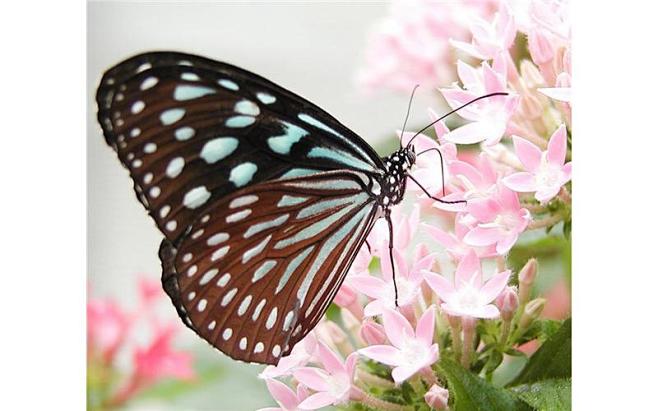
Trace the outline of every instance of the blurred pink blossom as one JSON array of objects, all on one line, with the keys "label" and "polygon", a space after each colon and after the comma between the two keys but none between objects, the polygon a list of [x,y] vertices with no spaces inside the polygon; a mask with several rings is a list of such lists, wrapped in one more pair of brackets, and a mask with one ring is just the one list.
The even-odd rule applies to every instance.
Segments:
[{"label": "blurred pink blossom", "polygon": [[509,270],[494,274],[488,281],[483,282],[481,263],[474,251],[470,251],[459,263],[452,282],[441,275],[425,270],[425,279],[442,301],[441,309],[450,315],[459,317],[480,318],[495,318],[499,316],[499,309],[492,303],[505,287],[511,274]]},{"label": "blurred pink blossom", "polygon": [[116,352],[124,341],[129,330],[130,326],[130,315],[126,313],[113,301],[90,298],[87,304],[87,330],[88,348],[91,352],[96,351],[100,354],[102,359],[107,363],[111,362]]},{"label": "blurred pink blossom", "polygon": [[377,323],[370,319],[365,319],[362,324],[359,333],[362,339],[369,345],[385,344],[387,340],[385,332],[383,327],[381,324]]},{"label": "blurred pink blossom", "polygon": [[190,353],[175,350],[172,346],[172,340],[178,327],[171,325],[157,330],[153,340],[145,347],[137,348],[133,354],[133,360],[135,367],[135,373],[139,380],[151,382],[163,378],[175,378],[185,380],[191,379],[195,376],[192,366],[193,359]]},{"label": "blurred pink blossom", "polygon": [[546,203],[558,194],[562,186],[571,179],[571,163],[565,163],[567,148],[567,135],[565,126],[561,125],[552,135],[548,143],[548,149],[542,152],[537,146],[522,138],[514,136],[513,140],[516,153],[527,171],[512,174],[502,179],[505,185],[515,191],[520,192],[534,192],[536,199],[542,203]]},{"label": "blurred pink blossom", "polygon": [[317,392],[311,395],[299,404],[299,409],[312,410],[331,405],[343,404],[349,400],[352,391],[353,385],[354,374],[358,357],[357,353],[350,354],[344,362],[338,356],[323,343],[321,341],[318,345],[317,356],[322,364],[323,368],[311,367],[303,367],[298,369],[293,373],[296,380]]},{"label": "blurred pink blossom", "polygon": [[[507,124],[514,113],[519,101],[519,96],[511,93],[506,96],[497,96],[478,101],[460,110],[457,114],[471,122],[453,130],[445,136],[446,140],[459,144],[471,144],[484,141],[486,145],[492,145],[499,142],[507,129]],[[481,67],[476,69],[460,60],[458,64],[458,74],[464,88],[440,89],[449,106],[455,109],[483,95],[496,92],[508,92],[506,76],[507,66],[505,62],[500,59],[494,59],[494,67],[490,66],[488,62],[482,62]]]},{"label": "blurred pink blossom", "polygon": [[471,43],[451,39],[450,43],[458,49],[472,56],[481,60],[487,60],[492,59],[502,53],[506,53],[511,46],[516,36],[516,28],[514,20],[506,3],[502,2],[498,11],[490,21],[479,17],[474,17],[469,29],[472,34],[472,39]]},{"label": "blurred pink blossom", "polygon": [[487,198],[481,198],[470,200],[467,206],[468,217],[473,218],[474,226],[464,237],[464,242],[470,245],[481,247],[496,244],[496,252],[500,255],[506,254],[516,242],[520,233],[526,229],[531,219],[531,213],[526,209],[521,207],[517,194],[502,184],[498,184],[497,191],[494,196]]},{"label": "blurred pink blossom", "polygon": [[358,82],[368,90],[382,87],[409,92],[417,83],[429,87],[451,81],[453,74],[449,63],[454,53],[447,39],[454,38],[461,39],[467,37],[467,25],[474,16],[488,16],[494,11],[496,1],[476,0],[462,1],[458,3],[448,2],[438,2],[431,0],[396,0],[391,3],[389,16],[382,20],[370,35],[365,57],[365,64],[358,74]]},{"label": "blurred pink blossom", "polygon": [[383,321],[385,332],[392,345],[375,345],[360,349],[359,353],[374,360],[394,367],[392,371],[392,376],[396,384],[400,384],[418,372],[431,365],[439,359],[439,344],[433,343],[435,316],[435,309],[432,305],[424,313],[418,321],[415,332],[406,318],[396,311],[391,309],[386,309],[383,314]]},{"label": "blurred pink blossom", "polygon": [[300,403],[304,401],[309,395],[307,388],[303,384],[298,384],[296,392],[285,384],[275,379],[269,379],[265,382],[270,393],[280,407],[269,407],[260,409],[257,411],[297,411],[302,409],[299,407]]}]

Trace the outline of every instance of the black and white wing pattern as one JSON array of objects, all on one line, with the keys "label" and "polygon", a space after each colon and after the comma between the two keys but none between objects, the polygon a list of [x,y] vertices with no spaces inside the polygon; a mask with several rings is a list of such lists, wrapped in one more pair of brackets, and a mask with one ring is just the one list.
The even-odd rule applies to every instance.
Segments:
[{"label": "black and white wing pattern", "polygon": [[163,285],[186,324],[214,346],[233,358],[246,361],[274,364],[283,356],[316,325],[337,292],[353,260],[373,225],[378,212],[374,199],[369,195],[359,172],[341,169],[282,181],[265,182],[250,186],[226,196],[211,206],[192,224],[191,235],[177,248],[167,240],[163,241],[160,252],[163,265]]},{"label": "black and white wing pattern", "polygon": [[137,196],[165,236],[160,251],[163,268],[163,285],[186,324],[211,344],[237,360],[275,364],[319,321],[341,284],[355,256],[382,210],[380,201],[386,172],[384,163],[367,143],[317,106],[259,76],[234,66],[191,55],[171,52],[153,52],[132,57],[105,72],[97,93],[98,117],[107,143],[116,151],[122,164],[129,170]]},{"label": "black and white wing pattern", "polygon": [[326,170],[345,169],[360,171],[370,176],[382,176],[383,162],[367,143],[317,106],[257,75],[231,65],[188,54],[169,52],[154,52],[135,56],[106,71],[97,92],[98,116],[107,143],[115,149],[121,162],[129,169],[137,196],[168,240],[174,240],[183,235],[202,208],[245,186],[284,177],[293,177]]}]

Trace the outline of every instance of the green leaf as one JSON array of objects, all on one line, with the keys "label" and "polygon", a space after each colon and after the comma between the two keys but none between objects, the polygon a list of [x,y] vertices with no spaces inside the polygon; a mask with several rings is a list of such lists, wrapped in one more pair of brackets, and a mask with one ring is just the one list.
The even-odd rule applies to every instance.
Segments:
[{"label": "green leaf", "polygon": [[525,384],[514,387],[512,391],[516,393],[518,397],[534,408],[539,411],[554,411],[571,410],[571,379],[550,379],[529,384]]},{"label": "green leaf", "polygon": [[554,378],[571,378],[571,319],[567,319],[563,323],[559,330],[552,335],[538,350],[529,360],[527,365],[510,385],[516,385]]},{"label": "green leaf", "polygon": [[442,358],[439,363],[439,367],[442,373],[447,379],[453,403],[451,410],[456,411],[479,411],[492,410],[521,411],[532,410],[527,404],[518,399],[507,390],[502,388],[498,388],[468,371],[455,362],[447,358]]}]

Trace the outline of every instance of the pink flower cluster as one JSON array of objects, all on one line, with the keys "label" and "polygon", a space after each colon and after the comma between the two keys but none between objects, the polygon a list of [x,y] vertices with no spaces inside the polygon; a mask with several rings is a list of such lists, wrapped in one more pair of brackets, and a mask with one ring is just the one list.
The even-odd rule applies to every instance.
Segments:
[{"label": "pink flower cluster", "polygon": [[[281,410],[306,410],[358,401],[373,409],[399,409],[373,394],[369,387],[394,388],[407,381],[423,381],[425,402],[436,409],[446,408],[450,393],[437,380],[435,363],[445,354],[437,339],[442,327],[451,333],[450,352],[468,369],[478,349],[474,345],[477,321],[501,321],[500,343],[507,344],[512,323],[522,330],[542,312],[545,299],[529,300],[537,264],[532,258],[519,275],[519,288],[508,285],[513,272],[506,266],[506,257],[528,230],[570,223],[571,194],[570,131],[571,124],[570,75],[570,30],[567,2],[552,0],[465,2],[416,1],[393,1],[392,12],[372,37],[361,79],[368,87],[390,87],[408,92],[416,83],[446,84],[451,67],[455,67],[459,82],[437,90],[452,109],[493,91],[509,93],[479,101],[457,112],[462,122],[451,130],[443,121],[433,126],[437,139],[422,135],[413,140],[417,153],[436,148],[442,153],[443,165],[434,150],[419,156],[412,175],[434,196],[466,203],[446,204],[430,199],[412,183],[406,197],[413,206],[393,209],[395,236],[392,246],[398,296],[396,307],[386,222],[379,220],[368,238],[369,246],[362,248],[334,302],[340,309],[340,319],[325,319],[275,367],[267,367],[261,375]],[[390,371],[390,379],[370,373],[364,364],[377,363]],[[399,137],[405,145],[415,133],[405,133]],[[478,150],[459,146],[478,144]],[[430,121],[439,117],[430,109]],[[428,243],[418,241],[424,235]]]},{"label": "pink flower cluster", "polygon": [[[170,378],[182,380],[191,380],[196,376],[192,367],[193,357],[189,353],[177,350],[173,345],[175,334],[180,328],[177,322],[162,322],[154,312],[159,300],[164,300],[160,283],[142,279],[139,283],[139,305],[133,310],[126,310],[111,299],[90,298],[87,304],[87,340],[89,375],[100,375],[98,381],[99,385],[110,384],[103,376],[122,372],[126,374],[119,386],[97,387],[100,392],[110,391],[110,395],[105,398],[97,399],[103,403],[97,405],[104,408],[120,406],[136,396],[139,392],[163,379]],[[121,370],[118,357],[122,355],[131,357],[131,370]],[[148,333],[146,341],[140,341],[140,334]],[[90,384],[90,389],[94,389],[94,384]]]}]

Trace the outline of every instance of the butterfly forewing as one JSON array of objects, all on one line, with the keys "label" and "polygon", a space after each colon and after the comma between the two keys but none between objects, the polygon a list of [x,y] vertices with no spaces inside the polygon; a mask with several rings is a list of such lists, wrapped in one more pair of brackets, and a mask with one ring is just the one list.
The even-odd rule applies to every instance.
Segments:
[{"label": "butterfly forewing", "polygon": [[259,183],[234,192],[216,202],[195,220],[189,233],[177,247],[165,240],[161,252],[163,260],[163,284],[184,320],[192,329],[214,346],[235,359],[274,364],[314,327],[335,295],[351,263],[370,230],[378,211],[374,197],[368,190],[367,174],[342,169],[302,177]]},{"label": "butterfly forewing", "polygon": [[382,175],[382,162],[370,146],[324,111],[298,96],[257,75],[230,65],[187,54],[162,52],[143,54],[132,58],[109,70],[104,76],[98,91],[99,118],[106,140],[117,152],[120,160],[130,171],[137,195],[168,239],[173,241],[189,231],[190,224],[208,207],[233,192],[249,185],[282,177],[297,176],[326,170],[351,169],[369,176]]}]

